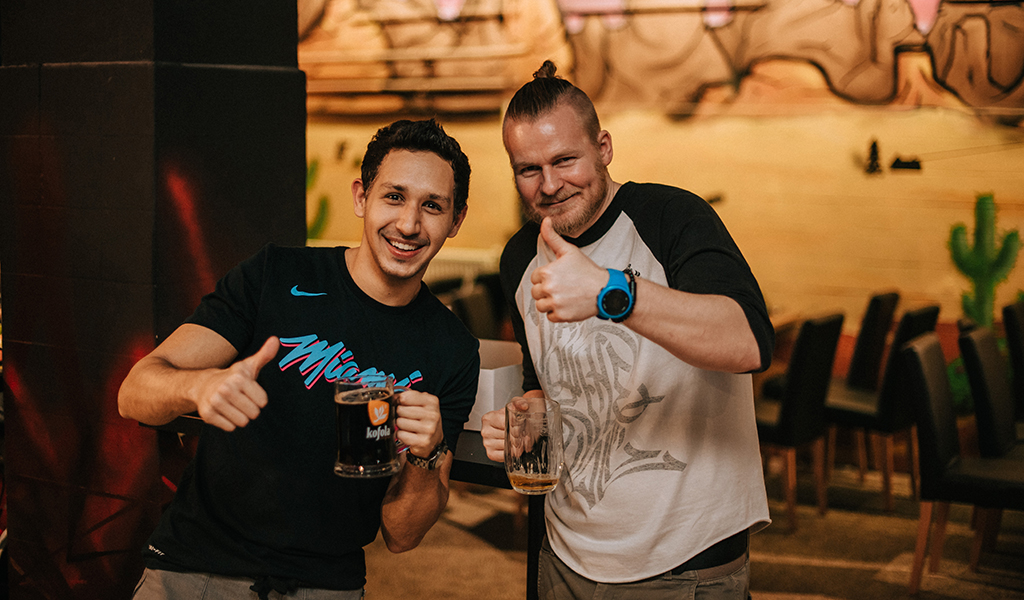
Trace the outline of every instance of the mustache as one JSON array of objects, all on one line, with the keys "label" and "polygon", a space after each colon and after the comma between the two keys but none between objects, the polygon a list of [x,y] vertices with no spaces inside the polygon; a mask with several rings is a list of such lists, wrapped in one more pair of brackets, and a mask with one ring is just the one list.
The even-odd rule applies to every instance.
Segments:
[{"label": "mustache", "polygon": [[563,192],[553,196],[541,194],[540,204],[552,204],[562,202],[576,194],[576,190],[572,190],[574,191]]}]

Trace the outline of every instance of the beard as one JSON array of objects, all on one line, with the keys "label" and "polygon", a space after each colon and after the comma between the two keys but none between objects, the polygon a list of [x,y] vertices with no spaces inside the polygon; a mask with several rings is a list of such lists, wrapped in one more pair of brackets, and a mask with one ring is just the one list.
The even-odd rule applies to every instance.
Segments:
[{"label": "beard", "polygon": [[602,209],[608,190],[607,177],[601,177],[595,187],[589,190],[583,189],[577,191],[581,196],[571,206],[545,211],[534,206],[519,194],[521,208],[525,216],[530,220],[539,224],[545,216],[550,216],[555,232],[562,236],[571,237],[577,237],[583,233],[583,228],[591,223]]}]

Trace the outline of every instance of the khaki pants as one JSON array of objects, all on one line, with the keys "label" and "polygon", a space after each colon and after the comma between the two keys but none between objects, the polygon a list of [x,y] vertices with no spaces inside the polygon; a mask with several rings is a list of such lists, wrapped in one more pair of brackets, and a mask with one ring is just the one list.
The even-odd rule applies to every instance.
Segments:
[{"label": "khaki pants", "polygon": [[568,567],[552,552],[545,537],[540,553],[538,579],[539,596],[541,600],[678,600],[682,599],[705,600],[749,600],[749,555],[745,554],[739,558],[719,567],[684,572],[677,575],[669,573],[635,582],[616,584],[598,583],[581,576]]},{"label": "khaki pants", "polygon": [[[132,600],[258,600],[258,594],[250,589],[254,580],[247,578],[229,577],[204,573],[184,573],[159,570],[146,569],[137,585]],[[363,598],[363,590],[344,591],[307,588],[299,588],[298,590],[284,594],[272,591],[268,595],[269,600],[359,600]]]}]

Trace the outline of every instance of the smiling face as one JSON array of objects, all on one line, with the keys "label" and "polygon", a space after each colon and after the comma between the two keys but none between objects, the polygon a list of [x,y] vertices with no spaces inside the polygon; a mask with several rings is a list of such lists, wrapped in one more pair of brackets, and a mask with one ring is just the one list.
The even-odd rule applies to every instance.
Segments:
[{"label": "smiling face", "polygon": [[445,240],[456,235],[465,216],[465,209],[458,216],[454,212],[454,178],[451,166],[434,153],[393,150],[381,162],[377,175],[369,189],[364,189],[361,179],[354,180],[352,188],[356,215],[364,220],[362,244],[351,251],[350,269],[354,279],[363,291],[385,304],[404,304],[414,299],[428,264],[441,248]]},{"label": "smiling face", "polygon": [[575,110],[568,103],[561,103],[534,119],[519,119],[506,121],[503,130],[503,139],[508,152],[523,210],[530,219],[538,222],[550,215],[556,232],[562,235],[576,237],[588,229],[597,219],[610,202],[614,191],[607,167],[612,158],[611,138],[607,131],[601,131],[595,140],[590,137]]}]

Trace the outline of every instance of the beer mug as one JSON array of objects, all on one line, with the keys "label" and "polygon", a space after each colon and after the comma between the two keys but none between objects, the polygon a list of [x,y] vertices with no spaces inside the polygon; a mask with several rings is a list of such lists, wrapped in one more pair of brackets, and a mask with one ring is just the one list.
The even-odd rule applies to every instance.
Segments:
[{"label": "beer mug", "polygon": [[395,411],[397,405],[393,377],[378,374],[338,379],[335,383],[335,398],[337,417],[338,453],[333,472],[340,476],[362,478],[389,476],[398,471],[399,463],[396,440]]},{"label": "beer mug", "polygon": [[505,407],[505,468],[513,489],[522,494],[534,495],[547,493],[556,487],[563,467],[563,450],[560,406],[556,401],[545,397],[524,398],[518,397],[512,399]]}]

